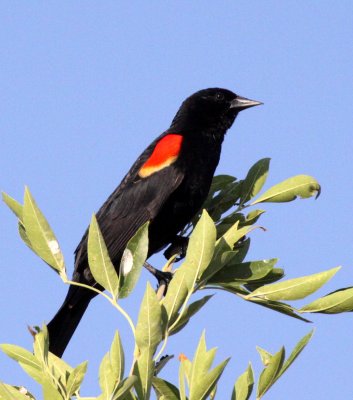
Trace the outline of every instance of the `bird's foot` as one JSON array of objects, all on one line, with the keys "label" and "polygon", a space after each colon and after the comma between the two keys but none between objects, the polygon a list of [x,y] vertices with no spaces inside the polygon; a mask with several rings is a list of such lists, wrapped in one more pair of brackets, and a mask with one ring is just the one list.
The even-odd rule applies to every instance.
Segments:
[{"label": "bird's foot", "polygon": [[147,262],[146,263],[145,261],[144,266],[157,280],[159,285],[162,283],[166,283],[168,285],[172,278],[173,278],[173,274],[171,272],[163,271],[157,269]]},{"label": "bird's foot", "polygon": [[158,292],[161,292],[162,297],[163,295],[164,297],[167,292],[168,286],[173,277],[173,273],[172,272],[164,271],[159,270],[155,268],[150,264],[146,261],[144,264],[144,267],[157,279],[158,283]]}]

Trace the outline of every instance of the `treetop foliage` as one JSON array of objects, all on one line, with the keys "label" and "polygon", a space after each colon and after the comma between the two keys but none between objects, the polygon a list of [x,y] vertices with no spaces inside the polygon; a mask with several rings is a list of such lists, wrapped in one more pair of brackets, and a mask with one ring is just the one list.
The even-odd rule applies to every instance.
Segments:
[{"label": "treetop foliage", "polygon": [[[1,344],[1,350],[17,362],[42,387],[44,400],[69,400],[73,398],[85,400],[150,399],[152,389],[159,400],[194,400],[213,399],[217,397],[217,385],[229,358],[212,367],[217,349],[207,349],[205,331],[201,336],[198,346],[192,359],[184,355],[179,356],[179,375],[173,383],[163,377],[163,368],[173,357],[164,355],[170,337],[186,327],[191,318],[211,300],[213,294],[207,294],[195,301],[194,294],[200,291],[225,291],[241,299],[306,322],[306,313],[320,313],[329,314],[353,311],[353,287],[341,288],[299,308],[287,302],[305,298],[319,289],[339,271],[339,267],[292,279],[284,279],[284,270],[277,266],[277,259],[245,261],[250,247],[251,232],[256,229],[264,229],[258,222],[265,210],[256,208],[259,204],[288,202],[298,198],[306,199],[320,194],[320,185],[314,178],[306,175],[297,175],[273,186],[260,194],[268,175],[270,159],[266,157],[253,165],[243,181],[228,175],[219,175],[214,178],[208,198],[201,213],[184,229],[183,234],[190,237],[186,257],[178,268],[173,272],[174,258],[170,259],[162,269],[174,273],[165,295],[163,290],[155,291],[147,281],[136,324],[123,307],[121,300],[132,294],[147,256],[148,242],[148,224],[142,226],[128,244],[117,273],[113,265],[96,219],[93,214],[89,230],[88,247],[89,265],[94,278],[106,292],[72,281],[68,278],[64,258],[58,240],[29,190],[25,188],[23,205],[3,192],[3,200],[17,217],[19,233],[25,244],[56,272],[64,283],[82,286],[100,293],[128,321],[135,346],[130,369],[126,369],[126,356],[120,336],[117,330],[110,349],[103,357],[99,370],[100,395],[96,397],[81,397],[80,389],[87,367],[86,361],[74,368],[48,351],[48,333],[45,325],[36,333],[32,352],[13,344]],[[253,393],[260,400],[296,359],[312,337],[312,330],[299,341],[287,358],[283,347],[274,355],[259,347],[257,348],[264,367],[256,380],[251,363],[229,391],[232,400],[248,400]],[[34,398],[25,388],[0,382],[0,399],[23,399]]]}]

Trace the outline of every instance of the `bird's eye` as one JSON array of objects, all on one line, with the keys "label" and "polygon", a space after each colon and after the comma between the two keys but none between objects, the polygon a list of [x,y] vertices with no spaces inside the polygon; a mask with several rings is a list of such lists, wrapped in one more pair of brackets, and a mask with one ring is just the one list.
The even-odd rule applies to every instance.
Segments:
[{"label": "bird's eye", "polygon": [[220,101],[224,100],[224,95],[222,94],[224,93],[218,92],[215,97],[216,97],[217,102],[218,101]]}]

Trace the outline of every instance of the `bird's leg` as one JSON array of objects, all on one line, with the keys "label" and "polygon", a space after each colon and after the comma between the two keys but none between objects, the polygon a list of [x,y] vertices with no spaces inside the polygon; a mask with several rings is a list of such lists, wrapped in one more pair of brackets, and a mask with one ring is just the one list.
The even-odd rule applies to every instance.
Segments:
[{"label": "bird's leg", "polygon": [[168,285],[171,280],[173,276],[174,275],[170,272],[162,271],[155,268],[149,263],[146,260],[143,266],[157,279],[159,285],[164,284],[168,286]]},{"label": "bird's leg", "polygon": [[176,236],[169,247],[165,250],[164,255],[166,259],[170,259],[171,257],[176,255],[177,257],[174,261],[179,261],[185,257],[187,248],[188,247],[189,239],[188,237],[178,236]]},{"label": "bird's leg", "polygon": [[[169,260],[171,260],[169,267],[171,268],[172,264],[176,261],[178,261],[185,257],[186,251],[188,244],[189,239],[187,237],[177,236],[176,237],[171,244],[166,250],[163,254]],[[167,292],[168,286],[170,282],[173,277],[173,273],[169,271],[162,271],[155,268],[149,263],[146,261],[143,266],[157,279],[158,283],[158,288],[157,292],[162,298]],[[171,259],[174,257],[173,261]]]}]

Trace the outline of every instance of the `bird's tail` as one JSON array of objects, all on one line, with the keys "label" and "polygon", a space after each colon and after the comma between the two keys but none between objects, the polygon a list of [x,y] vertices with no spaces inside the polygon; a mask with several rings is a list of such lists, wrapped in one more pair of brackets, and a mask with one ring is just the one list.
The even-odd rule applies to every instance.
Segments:
[{"label": "bird's tail", "polygon": [[92,298],[91,296],[82,296],[72,307],[67,297],[58,312],[48,324],[49,340],[49,351],[55,354],[56,356],[61,357],[65,350],[80,321]]}]

